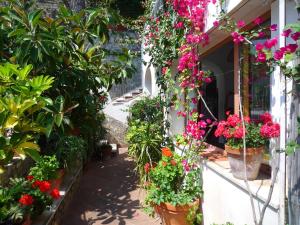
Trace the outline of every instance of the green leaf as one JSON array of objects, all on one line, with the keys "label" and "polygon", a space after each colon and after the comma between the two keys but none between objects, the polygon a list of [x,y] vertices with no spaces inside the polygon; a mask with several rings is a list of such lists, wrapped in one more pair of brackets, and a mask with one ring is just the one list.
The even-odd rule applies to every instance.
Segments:
[{"label": "green leaf", "polygon": [[28,155],[35,161],[37,162],[38,161],[41,159],[40,154],[38,153],[39,152],[33,149],[28,149],[30,148],[24,150],[26,153]]}]

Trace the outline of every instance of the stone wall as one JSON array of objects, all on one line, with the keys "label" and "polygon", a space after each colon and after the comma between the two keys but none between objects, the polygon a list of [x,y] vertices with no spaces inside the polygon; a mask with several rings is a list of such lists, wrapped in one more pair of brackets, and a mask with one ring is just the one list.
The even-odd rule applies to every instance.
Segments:
[{"label": "stone wall", "polygon": [[119,147],[127,147],[128,145],[125,139],[127,129],[127,125],[107,115],[106,114],[106,118],[103,124],[104,128],[108,129],[107,130],[106,138],[110,144],[114,143],[119,145]]}]

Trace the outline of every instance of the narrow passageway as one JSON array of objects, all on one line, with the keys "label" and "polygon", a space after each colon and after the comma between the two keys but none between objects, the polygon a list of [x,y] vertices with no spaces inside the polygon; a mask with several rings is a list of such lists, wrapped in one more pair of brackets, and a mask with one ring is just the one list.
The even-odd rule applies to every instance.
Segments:
[{"label": "narrow passageway", "polygon": [[140,207],[139,203],[139,199],[141,195],[137,182],[138,180],[133,169],[134,168],[133,161],[128,157],[126,148],[121,148],[118,156],[114,157],[103,162],[98,161],[94,161],[88,164],[84,170],[83,175],[80,181],[79,187],[68,207],[63,219],[61,225],[97,225],[101,224],[118,225],[160,225],[160,219],[152,219],[145,214]]}]

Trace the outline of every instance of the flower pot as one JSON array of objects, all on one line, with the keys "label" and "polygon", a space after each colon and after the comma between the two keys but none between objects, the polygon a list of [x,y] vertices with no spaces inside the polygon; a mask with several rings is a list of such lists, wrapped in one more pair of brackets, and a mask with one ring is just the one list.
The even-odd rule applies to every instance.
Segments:
[{"label": "flower pot", "polygon": [[[256,148],[247,148],[246,151],[246,162],[247,180],[254,180],[257,178],[261,164],[263,160],[264,145],[260,147]],[[244,165],[244,158],[243,149],[232,148],[232,147],[225,145],[225,148],[233,176],[238,179],[243,179],[245,178]]]},{"label": "flower pot", "polygon": [[200,202],[201,201],[197,200],[191,204],[180,206],[174,206],[168,203],[161,203],[160,205],[156,205],[154,208],[155,212],[160,216],[163,223],[163,225],[191,225],[193,224],[187,221],[187,217],[189,213],[189,210],[193,207],[199,207]]},{"label": "flower pot", "polygon": [[27,215],[22,223],[22,225],[31,225],[32,223],[32,221],[30,215],[28,217]]}]

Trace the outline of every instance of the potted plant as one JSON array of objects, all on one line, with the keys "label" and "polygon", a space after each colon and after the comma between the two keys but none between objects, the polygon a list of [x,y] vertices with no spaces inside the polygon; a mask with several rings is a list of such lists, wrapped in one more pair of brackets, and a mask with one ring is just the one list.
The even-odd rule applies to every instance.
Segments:
[{"label": "potted plant", "polygon": [[27,179],[21,178],[17,178],[11,179],[8,187],[0,187],[0,224],[11,225],[31,225],[31,219],[39,215],[48,207],[50,207],[54,199],[58,199],[60,196],[58,189],[52,188],[50,182],[46,181],[40,181],[34,180],[33,176],[28,176]]},{"label": "potted plant", "polygon": [[200,179],[200,168],[195,164],[189,162],[188,158],[182,157],[172,151],[168,148],[162,148],[162,158],[156,166],[148,164],[145,165],[145,170],[148,175],[148,182],[146,186],[147,195],[145,201],[146,205],[155,212],[158,213],[162,220],[164,225],[191,225],[196,220],[201,220],[201,214],[198,213],[200,204],[200,200],[202,193],[202,187]]},{"label": "potted plant", "polygon": [[55,155],[52,156],[44,156],[40,158],[41,159],[36,162],[35,166],[30,168],[29,175],[33,177],[34,181],[49,181],[51,182],[53,187],[58,188],[59,188],[62,180],[63,173],[59,173],[58,171],[59,167],[59,163]]},{"label": "potted plant", "polygon": [[245,126],[245,131],[243,128],[243,123],[241,119],[237,114],[229,115],[226,121],[220,121],[215,132],[215,136],[218,137],[222,136],[226,138],[227,142],[225,146],[226,151],[233,176],[239,179],[245,179],[244,162],[244,149],[243,138],[245,138],[246,148],[246,172],[247,176],[246,179],[251,180],[256,179],[263,159],[263,155],[264,151],[269,139],[274,138],[279,136],[280,132],[280,127],[278,123],[274,123],[270,114],[269,113],[265,113],[260,116],[260,120],[254,121],[253,119],[252,121],[247,117],[244,118]]}]

